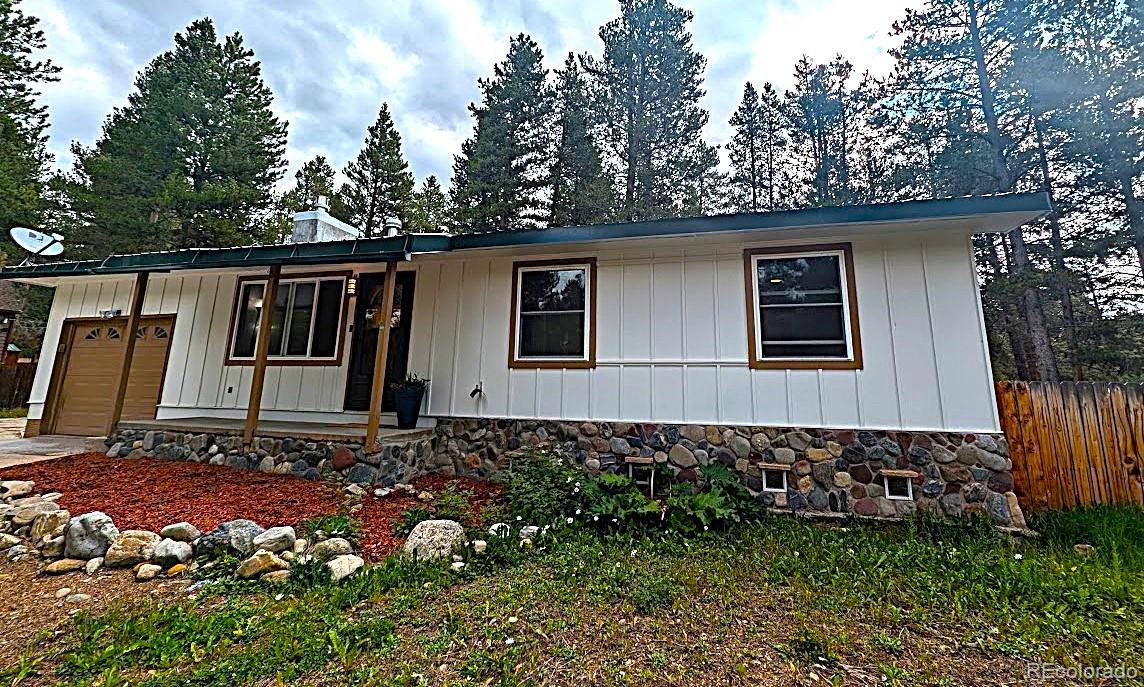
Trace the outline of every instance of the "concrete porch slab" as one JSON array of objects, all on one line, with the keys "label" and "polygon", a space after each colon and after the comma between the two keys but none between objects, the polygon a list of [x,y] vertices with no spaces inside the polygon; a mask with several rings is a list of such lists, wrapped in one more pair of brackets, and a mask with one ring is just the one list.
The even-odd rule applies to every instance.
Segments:
[{"label": "concrete porch slab", "polygon": [[[58,435],[44,435],[32,438],[20,438],[0,440],[0,468],[9,467],[67,455],[82,453],[92,450],[103,450],[102,437],[94,438]],[[93,444],[98,444],[98,448],[92,448]]]},{"label": "concrete porch slab", "polygon": [[[255,433],[257,437],[308,439],[352,443],[364,443],[367,426],[363,424],[338,424],[265,420],[260,422]],[[120,421],[119,429],[191,433],[238,435],[243,433],[244,423],[242,419],[194,417],[175,419]],[[401,429],[394,427],[381,427],[376,440],[383,444],[408,442],[431,437],[434,430],[425,428]]]}]

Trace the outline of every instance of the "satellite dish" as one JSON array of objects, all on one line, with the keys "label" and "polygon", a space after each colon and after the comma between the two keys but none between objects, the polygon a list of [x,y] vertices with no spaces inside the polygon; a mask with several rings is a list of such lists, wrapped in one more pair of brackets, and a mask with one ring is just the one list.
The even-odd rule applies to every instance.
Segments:
[{"label": "satellite dish", "polygon": [[58,234],[50,234],[22,227],[12,227],[9,232],[13,241],[22,248],[31,253],[31,257],[37,257],[42,256],[47,257],[60,255],[64,249],[62,242],[64,237]]}]

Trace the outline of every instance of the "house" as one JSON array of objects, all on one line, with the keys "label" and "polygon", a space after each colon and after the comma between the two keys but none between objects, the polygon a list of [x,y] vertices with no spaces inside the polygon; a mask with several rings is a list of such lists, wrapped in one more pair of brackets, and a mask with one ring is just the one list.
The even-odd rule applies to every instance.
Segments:
[{"label": "house", "polygon": [[[106,435],[111,454],[181,458],[304,475],[335,469],[354,481],[391,483],[431,470],[486,473],[504,468],[522,444],[561,444],[587,468],[694,480],[701,465],[717,461],[739,472],[749,488],[772,506],[895,517],[923,506],[954,515],[981,510],[1005,525],[1019,518],[1006,445],[1000,430],[971,240],[972,234],[1007,231],[1046,214],[1050,205],[1045,194],[1013,194],[481,234],[413,234],[364,239],[320,208],[297,214],[292,241],[284,245],[181,250],[2,269],[0,277],[56,288],[31,399],[27,433]],[[418,429],[396,430],[386,383],[411,373],[430,378]]]}]

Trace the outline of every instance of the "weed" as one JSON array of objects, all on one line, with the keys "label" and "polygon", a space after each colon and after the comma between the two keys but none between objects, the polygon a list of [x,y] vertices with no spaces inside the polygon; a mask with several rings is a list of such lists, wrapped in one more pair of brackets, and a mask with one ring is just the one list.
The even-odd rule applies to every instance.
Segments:
[{"label": "weed", "polygon": [[355,544],[360,542],[362,531],[362,525],[360,521],[350,515],[340,514],[316,517],[302,522],[299,526],[300,531],[303,536],[312,537],[319,531],[323,532],[328,537],[336,537],[345,539]]},{"label": "weed", "polygon": [[629,592],[629,597],[638,613],[646,615],[658,609],[671,605],[676,595],[676,586],[673,580],[658,576],[649,576],[641,578],[632,585]]}]

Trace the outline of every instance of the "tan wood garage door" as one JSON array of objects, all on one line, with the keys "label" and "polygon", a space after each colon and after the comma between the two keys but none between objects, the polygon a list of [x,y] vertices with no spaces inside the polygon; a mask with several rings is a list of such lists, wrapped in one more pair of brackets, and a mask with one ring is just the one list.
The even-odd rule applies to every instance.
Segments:
[{"label": "tan wood garage door", "polygon": [[[49,431],[60,434],[91,436],[104,434],[112,411],[117,376],[125,350],[126,318],[69,323],[71,331],[58,385],[53,425]],[[122,419],[154,419],[165,369],[173,317],[144,317],[136,333],[136,345],[124,403]]]}]

